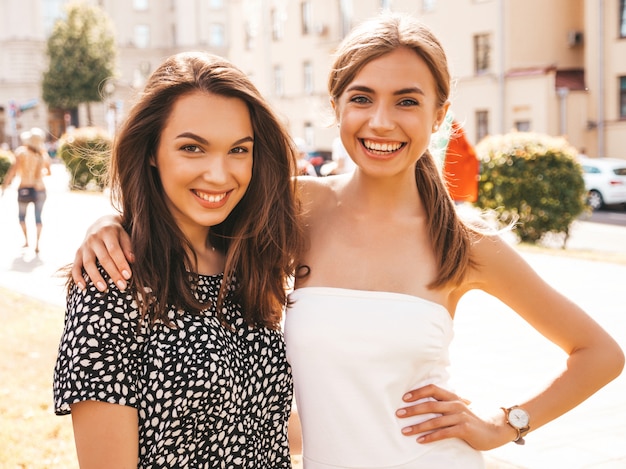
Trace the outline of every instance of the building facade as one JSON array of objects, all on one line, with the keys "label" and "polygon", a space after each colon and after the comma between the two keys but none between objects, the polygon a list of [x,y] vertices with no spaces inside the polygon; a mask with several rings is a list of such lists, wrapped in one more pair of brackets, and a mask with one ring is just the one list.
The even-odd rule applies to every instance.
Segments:
[{"label": "building facade", "polygon": [[[473,144],[487,135],[509,132],[513,129],[565,136],[573,145],[591,156],[626,157],[626,0],[422,0],[84,0],[101,7],[114,22],[119,51],[118,74],[107,83],[105,99],[95,114],[97,124],[114,130],[133,96],[164,57],[181,50],[204,49],[227,57],[248,74],[286,122],[293,136],[303,138],[312,150],[329,150],[337,132],[326,89],[326,80],[335,47],[353,25],[383,9],[412,13],[431,27],[446,48],[454,82],[451,108]],[[49,129],[54,137],[63,132],[66,123],[60,116],[50,116],[40,98],[40,80],[46,66],[45,41],[67,0],[1,0],[0,5],[0,102],[0,141],[13,143],[20,130],[35,125]],[[16,119],[13,114],[16,106],[25,108]]]}]

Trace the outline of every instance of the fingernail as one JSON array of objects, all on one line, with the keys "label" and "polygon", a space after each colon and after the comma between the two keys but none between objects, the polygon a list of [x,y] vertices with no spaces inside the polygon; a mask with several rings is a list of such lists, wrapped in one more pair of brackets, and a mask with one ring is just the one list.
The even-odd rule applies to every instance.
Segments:
[{"label": "fingernail", "polygon": [[412,394],[410,393],[406,393],[403,397],[404,400],[408,400],[412,398]]},{"label": "fingernail", "polygon": [[123,270],[122,273],[123,277],[127,280],[130,279],[131,275],[127,270]]},{"label": "fingernail", "polygon": [[423,436],[416,439],[418,440],[415,440],[419,443],[423,443],[424,442],[426,438]]},{"label": "fingernail", "polygon": [[405,434],[407,434],[411,432],[412,428],[413,427],[406,427],[402,429],[402,433]]},{"label": "fingernail", "polygon": [[124,291],[126,288],[126,282],[119,280],[116,284],[121,291]]},{"label": "fingernail", "polygon": [[83,283],[77,283],[77,285],[78,289],[82,292],[84,292],[86,288],[86,285]]},{"label": "fingernail", "polygon": [[398,409],[396,413],[397,415],[398,416],[403,416],[407,414],[405,413],[407,413],[405,409],[399,409],[399,411]]},{"label": "fingernail", "polygon": [[102,282],[98,282],[96,285],[98,289],[98,290],[103,291],[107,290],[106,289],[106,285]]}]

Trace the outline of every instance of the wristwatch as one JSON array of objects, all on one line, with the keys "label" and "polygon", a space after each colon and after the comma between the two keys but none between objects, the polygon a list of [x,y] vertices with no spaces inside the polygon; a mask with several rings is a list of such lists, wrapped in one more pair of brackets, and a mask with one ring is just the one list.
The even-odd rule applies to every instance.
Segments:
[{"label": "wristwatch", "polygon": [[517,431],[517,437],[513,441],[517,444],[521,445],[525,444],[524,436],[530,431],[530,416],[525,410],[518,406],[514,406],[509,408],[500,408],[504,411],[506,419],[506,423]]}]

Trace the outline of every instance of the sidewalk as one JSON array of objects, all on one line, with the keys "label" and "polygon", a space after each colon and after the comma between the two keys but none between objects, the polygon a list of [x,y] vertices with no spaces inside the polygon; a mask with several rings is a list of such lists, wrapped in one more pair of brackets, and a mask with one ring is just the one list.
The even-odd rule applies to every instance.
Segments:
[{"label": "sidewalk", "polygon": [[[451,350],[453,383],[458,393],[471,400],[476,409],[513,405],[545,385],[563,366],[564,354],[541,337],[500,302],[480,292],[470,292],[460,303],[455,323],[455,339]],[[62,164],[54,164],[52,177],[47,179],[48,197],[43,216],[45,222],[38,257],[31,248],[23,249],[21,231],[18,224],[15,188],[10,188],[0,200],[0,285],[60,306],[64,306],[63,278],[54,277],[57,269],[72,262],[75,250],[82,240],[87,227],[100,215],[113,212],[106,195],[98,194],[73,193],[67,190],[67,176]],[[626,469],[626,373],[571,412],[529,435],[525,446],[510,444],[487,453],[488,468],[566,469]],[[623,294],[626,281],[626,263],[602,262],[563,254],[558,248],[548,255],[545,251],[521,249],[521,253],[530,264],[557,289],[580,305],[604,327],[626,348],[626,305]],[[573,228],[566,252],[602,252],[607,259],[613,254],[626,259],[626,228],[578,221]],[[34,235],[33,215],[29,211],[27,218],[30,234]]]},{"label": "sidewalk", "polygon": [[[563,368],[565,354],[539,335],[505,306],[482,292],[471,292],[463,298],[455,323],[455,337],[452,350],[452,373],[459,394],[471,400],[476,408],[512,405],[537,392]],[[525,446],[509,444],[487,453],[491,463],[488,468],[569,469],[626,469],[626,375],[622,375],[569,413],[528,435]],[[559,256],[525,253],[524,257],[536,270],[556,288],[582,307],[616,338],[622,347],[626,350],[626,309],[623,296],[626,273],[626,265],[603,263]]]}]

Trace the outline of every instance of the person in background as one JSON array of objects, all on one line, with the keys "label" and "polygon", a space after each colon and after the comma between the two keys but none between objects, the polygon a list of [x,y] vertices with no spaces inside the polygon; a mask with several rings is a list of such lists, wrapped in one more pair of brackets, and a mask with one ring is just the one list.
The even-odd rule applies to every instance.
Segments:
[{"label": "person in background", "polygon": [[452,199],[457,203],[467,202],[472,203],[476,202],[478,198],[478,182],[480,171],[480,163],[473,147],[468,140],[464,130],[458,121],[453,120],[448,143],[446,148],[443,166],[443,176]]},{"label": "person in background", "polygon": [[[488,231],[482,223],[461,219],[429,148],[431,137],[441,125],[448,111],[451,80],[444,50],[430,29],[409,15],[385,13],[356,27],[339,45],[327,84],[344,146],[357,168],[342,175],[300,179],[305,244],[284,325],[288,360],[292,367],[303,440],[304,469],[359,468],[432,469],[476,469],[485,467],[481,452],[512,442],[523,443],[526,435],[572,409],[622,372],[625,356],[613,338],[587,314],[545,282],[499,234]],[[517,403],[494,402],[490,409],[477,412],[449,386],[449,351],[457,305],[466,293],[477,288],[500,300],[566,354],[563,369],[541,391]],[[74,279],[82,278],[82,266],[92,279],[102,277],[95,264],[96,256],[119,282],[130,276],[128,243],[115,219],[107,218],[95,224],[76,256]],[[511,356],[512,364],[523,357]]]},{"label": "person in background", "polygon": [[337,175],[351,172],[356,168],[355,164],[348,153],[347,153],[340,137],[336,137],[333,141],[332,146],[331,161],[327,162],[320,169],[321,176]]},{"label": "person in background", "polygon": [[292,402],[292,379],[279,322],[288,299],[284,287],[292,275],[300,244],[294,181],[295,150],[288,134],[246,75],[225,60],[207,53],[182,53],[166,59],[150,77],[143,92],[116,137],[111,162],[112,198],[122,212],[122,222],[135,257],[133,282],[124,292],[106,274],[101,283],[70,281],[65,322],[54,373],[54,409],[59,416],[71,413],[80,469],[99,468],[291,468],[287,430]]},{"label": "person in background", "polygon": [[302,138],[295,137],[294,140],[298,153],[297,166],[297,174],[300,176],[317,176],[315,168],[307,158],[306,143]]},{"label": "person in background", "polygon": [[43,177],[51,174],[51,167],[50,158],[45,147],[45,132],[41,129],[36,127],[19,135],[23,144],[14,151],[15,162],[9,169],[3,182],[2,189],[3,194],[6,187],[10,185],[15,176],[19,177],[18,194],[18,220],[24,236],[24,247],[29,247],[28,231],[26,221],[26,213],[29,205],[33,203],[36,228],[36,235],[35,252],[38,253],[40,248],[40,240],[42,229],[42,212],[47,196]]}]

